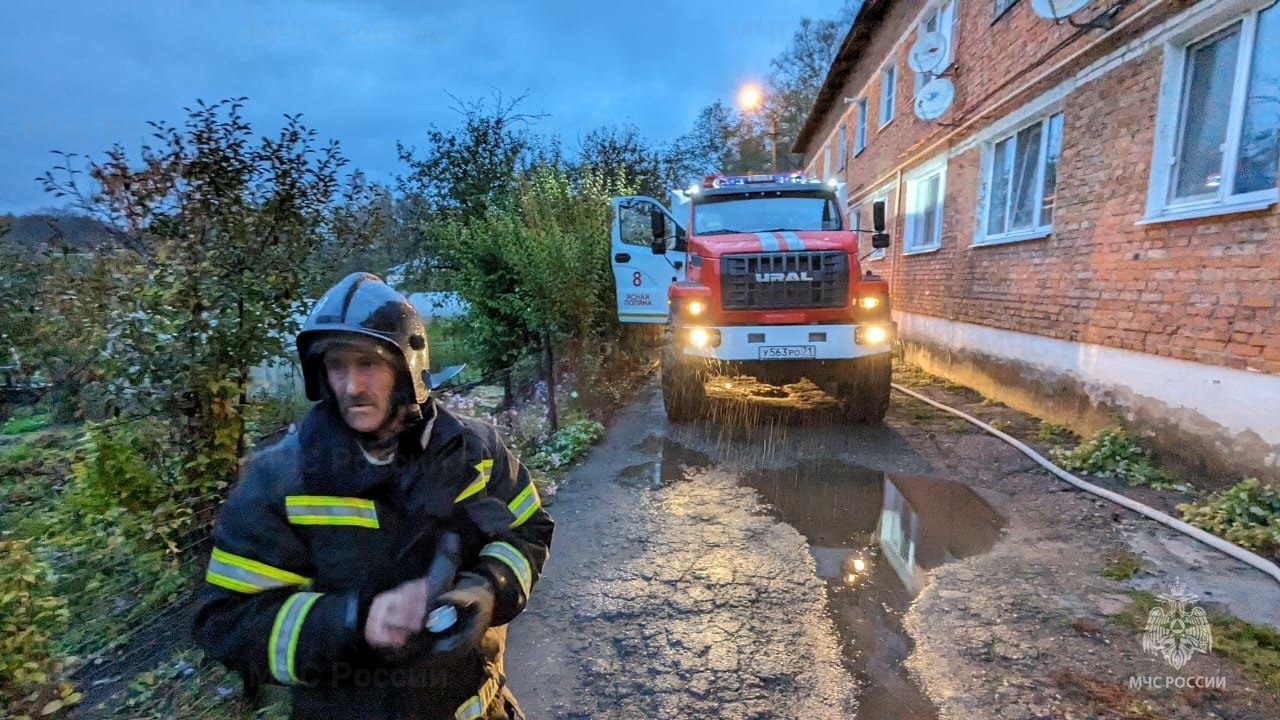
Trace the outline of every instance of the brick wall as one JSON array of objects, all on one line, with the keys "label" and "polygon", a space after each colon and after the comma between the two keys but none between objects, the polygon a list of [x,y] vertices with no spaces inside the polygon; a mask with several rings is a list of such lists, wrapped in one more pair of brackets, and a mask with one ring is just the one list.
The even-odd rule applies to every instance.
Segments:
[{"label": "brick wall", "polygon": [[[981,176],[981,150],[978,146],[949,158],[941,249],[935,253],[903,256],[901,212],[895,213],[894,244],[884,260],[867,265],[891,277],[896,310],[1227,367],[1280,375],[1280,215],[1276,209],[1138,226],[1145,209],[1163,56],[1156,47],[1116,69],[1077,87],[1063,99],[1063,141],[1053,233],[1048,238],[972,249]],[[950,134],[936,152],[944,152],[1063,77],[1068,77],[1144,28],[1187,5],[1171,2],[1152,12],[1126,36],[1099,44],[1099,31],[1073,39],[1073,29],[1036,18],[1024,0],[993,23],[990,2],[958,0],[955,29],[956,101],[941,121],[957,124],[988,111],[983,106],[1033,75],[1079,50],[1084,55],[1049,80],[961,131],[917,119],[912,112],[913,80],[905,59],[915,34],[908,32],[923,3],[911,0],[892,4],[847,81],[846,96],[868,95],[867,150],[847,162],[848,193],[852,200],[917,161],[928,146]],[[877,131],[878,78],[884,57],[905,32],[899,48],[896,119]],[[839,101],[805,154],[808,161],[820,156],[830,128],[852,117]],[[1043,57],[1063,41],[1069,44],[1046,62]],[[1136,4],[1126,9],[1122,18],[1139,12]]]}]

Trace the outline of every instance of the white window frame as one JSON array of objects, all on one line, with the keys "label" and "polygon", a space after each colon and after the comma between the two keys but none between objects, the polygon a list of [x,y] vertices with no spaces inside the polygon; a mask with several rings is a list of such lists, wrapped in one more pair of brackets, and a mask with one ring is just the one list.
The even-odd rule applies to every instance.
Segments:
[{"label": "white window frame", "polygon": [[844,171],[847,164],[848,149],[847,140],[847,123],[842,119],[837,131],[837,157],[838,171]]},{"label": "white window frame", "polygon": [[855,157],[861,153],[866,147],[867,133],[867,98],[864,96],[858,98],[855,104],[855,119],[854,148],[853,153]]},{"label": "white window frame", "polygon": [[[941,248],[942,232],[944,226],[947,166],[947,153],[944,153],[914,168],[903,175],[903,255],[909,255],[935,252]],[[920,205],[919,188],[921,183],[938,176],[937,227],[932,238],[919,238],[923,213]]]},{"label": "white window frame", "polygon": [[[886,205],[886,229],[891,235],[894,227],[895,212],[893,198],[896,194],[896,184],[891,182],[874,190],[849,208],[849,213],[853,219],[854,230],[869,231],[873,228],[862,228],[861,223],[863,209],[870,208],[875,201],[884,201]],[[867,261],[883,260],[886,256],[886,249],[874,249],[866,257]],[[863,237],[871,237],[865,232],[856,233],[860,241]]]},{"label": "white window frame", "polygon": [[[1063,133],[1065,134],[1065,117],[1059,103],[1049,109],[1027,119],[996,137],[984,142],[982,146],[981,171],[981,181],[973,246],[995,245],[1044,238],[1052,233],[1054,222],[1042,223],[1044,184],[1044,174],[1047,168],[1047,158],[1049,138],[1048,128],[1052,117],[1064,115]],[[1038,123],[1042,123],[1035,187],[1034,207],[1038,215],[1036,224],[1031,227],[995,234],[988,234],[987,229],[994,173],[995,147],[1000,143],[1015,137],[1023,130]],[[1058,176],[1055,181],[1055,188],[1061,184],[1062,176],[1061,157],[1059,157]],[[1054,218],[1058,216],[1058,208],[1055,201]]]},{"label": "white window frame", "polygon": [[914,73],[914,95],[918,95],[923,86],[949,69],[955,57],[954,44],[955,4],[958,0],[946,0],[925,12],[917,26],[916,35],[917,40],[925,33],[926,25],[936,19],[938,26],[938,32],[946,38],[946,53],[939,67],[934,71],[926,73]]},{"label": "white window frame", "polygon": [[[1164,59],[1145,216],[1138,225],[1266,209],[1280,200],[1280,190],[1270,188],[1248,193],[1228,195],[1227,190],[1234,187],[1240,136],[1243,129],[1244,109],[1251,66],[1255,50],[1258,15],[1272,4],[1269,0],[1244,3],[1229,17],[1217,17],[1212,25],[1200,25],[1169,38],[1164,44]],[[1238,22],[1242,24],[1226,141],[1223,146],[1223,181],[1215,196],[1178,200],[1171,199],[1185,87],[1187,51],[1188,47]]]},{"label": "white window frame", "polygon": [[831,147],[829,142],[823,147],[823,171],[821,177],[823,181],[830,179],[833,173],[833,168],[831,160]]},{"label": "white window frame", "polygon": [[894,119],[894,107],[896,100],[896,86],[897,80],[896,61],[892,60],[882,67],[880,73],[880,95],[878,111],[879,123],[879,128],[883,128]]}]

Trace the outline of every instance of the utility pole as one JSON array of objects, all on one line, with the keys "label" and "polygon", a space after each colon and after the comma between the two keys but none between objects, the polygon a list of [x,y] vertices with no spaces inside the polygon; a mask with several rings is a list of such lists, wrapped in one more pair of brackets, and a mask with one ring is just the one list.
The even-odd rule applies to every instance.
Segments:
[{"label": "utility pole", "polygon": [[776,173],[778,170],[778,140],[779,134],[777,122],[777,117],[776,113],[770,113],[770,130],[769,134],[771,138],[772,156],[771,171]]}]

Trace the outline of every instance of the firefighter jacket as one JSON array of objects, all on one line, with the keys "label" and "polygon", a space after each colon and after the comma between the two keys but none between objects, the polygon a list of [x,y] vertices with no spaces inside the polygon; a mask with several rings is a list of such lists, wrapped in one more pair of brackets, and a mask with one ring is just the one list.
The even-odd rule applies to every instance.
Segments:
[{"label": "firefighter jacket", "polygon": [[[295,719],[392,720],[520,717],[501,671],[505,625],[521,612],[549,554],[554,522],[543,509],[527,469],[506,449],[494,427],[455,416],[433,399],[423,406],[425,424],[402,434],[392,463],[375,464],[327,401],[312,409],[297,432],[253,456],[219,512],[213,535],[213,548],[195,619],[196,640],[209,654],[241,674],[248,690],[264,683],[291,685]],[[362,630],[373,596],[426,574],[438,539],[447,529],[462,536],[462,571],[482,575],[496,592],[492,624],[478,647],[440,658],[412,647],[394,656],[367,646]]]}]

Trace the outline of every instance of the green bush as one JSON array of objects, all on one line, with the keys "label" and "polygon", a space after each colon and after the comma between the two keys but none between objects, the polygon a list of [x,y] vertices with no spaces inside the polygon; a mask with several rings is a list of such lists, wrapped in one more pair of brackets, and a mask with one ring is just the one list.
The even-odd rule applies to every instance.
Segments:
[{"label": "green bush", "polygon": [[53,575],[49,566],[32,549],[31,540],[9,538],[0,540],[0,708],[13,709],[10,704],[49,683],[58,669],[53,644],[53,632],[66,625],[70,616],[64,599],[52,591]]},{"label": "green bush", "polygon": [[1061,467],[1074,472],[1084,472],[1100,477],[1122,480],[1132,485],[1168,485],[1174,482],[1173,478],[1164,470],[1155,466],[1146,451],[1120,427],[1103,428],[1071,450],[1051,450],[1051,456]]},{"label": "green bush", "polygon": [[133,422],[90,425],[85,440],[85,459],[75,465],[67,500],[69,507],[86,518],[102,518],[125,513],[121,528],[125,536],[140,543],[140,550],[176,549],[180,540],[208,523],[207,511],[217,500],[219,491],[227,484],[216,476],[198,472],[183,464],[164,425],[159,421],[143,420]]},{"label": "green bush", "polygon": [[584,453],[589,446],[603,434],[604,428],[602,424],[591,420],[579,420],[563,427],[552,435],[545,443],[541,444],[531,456],[526,459],[526,465],[541,470],[556,470],[567,466]]},{"label": "green bush", "polygon": [[1280,556],[1280,489],[1263,485],[1257,478],[1248,478],[1232,487],[1218,492],[1203,501],[1177,505],[1186,521],[1239,545],[1264,553]]}]

